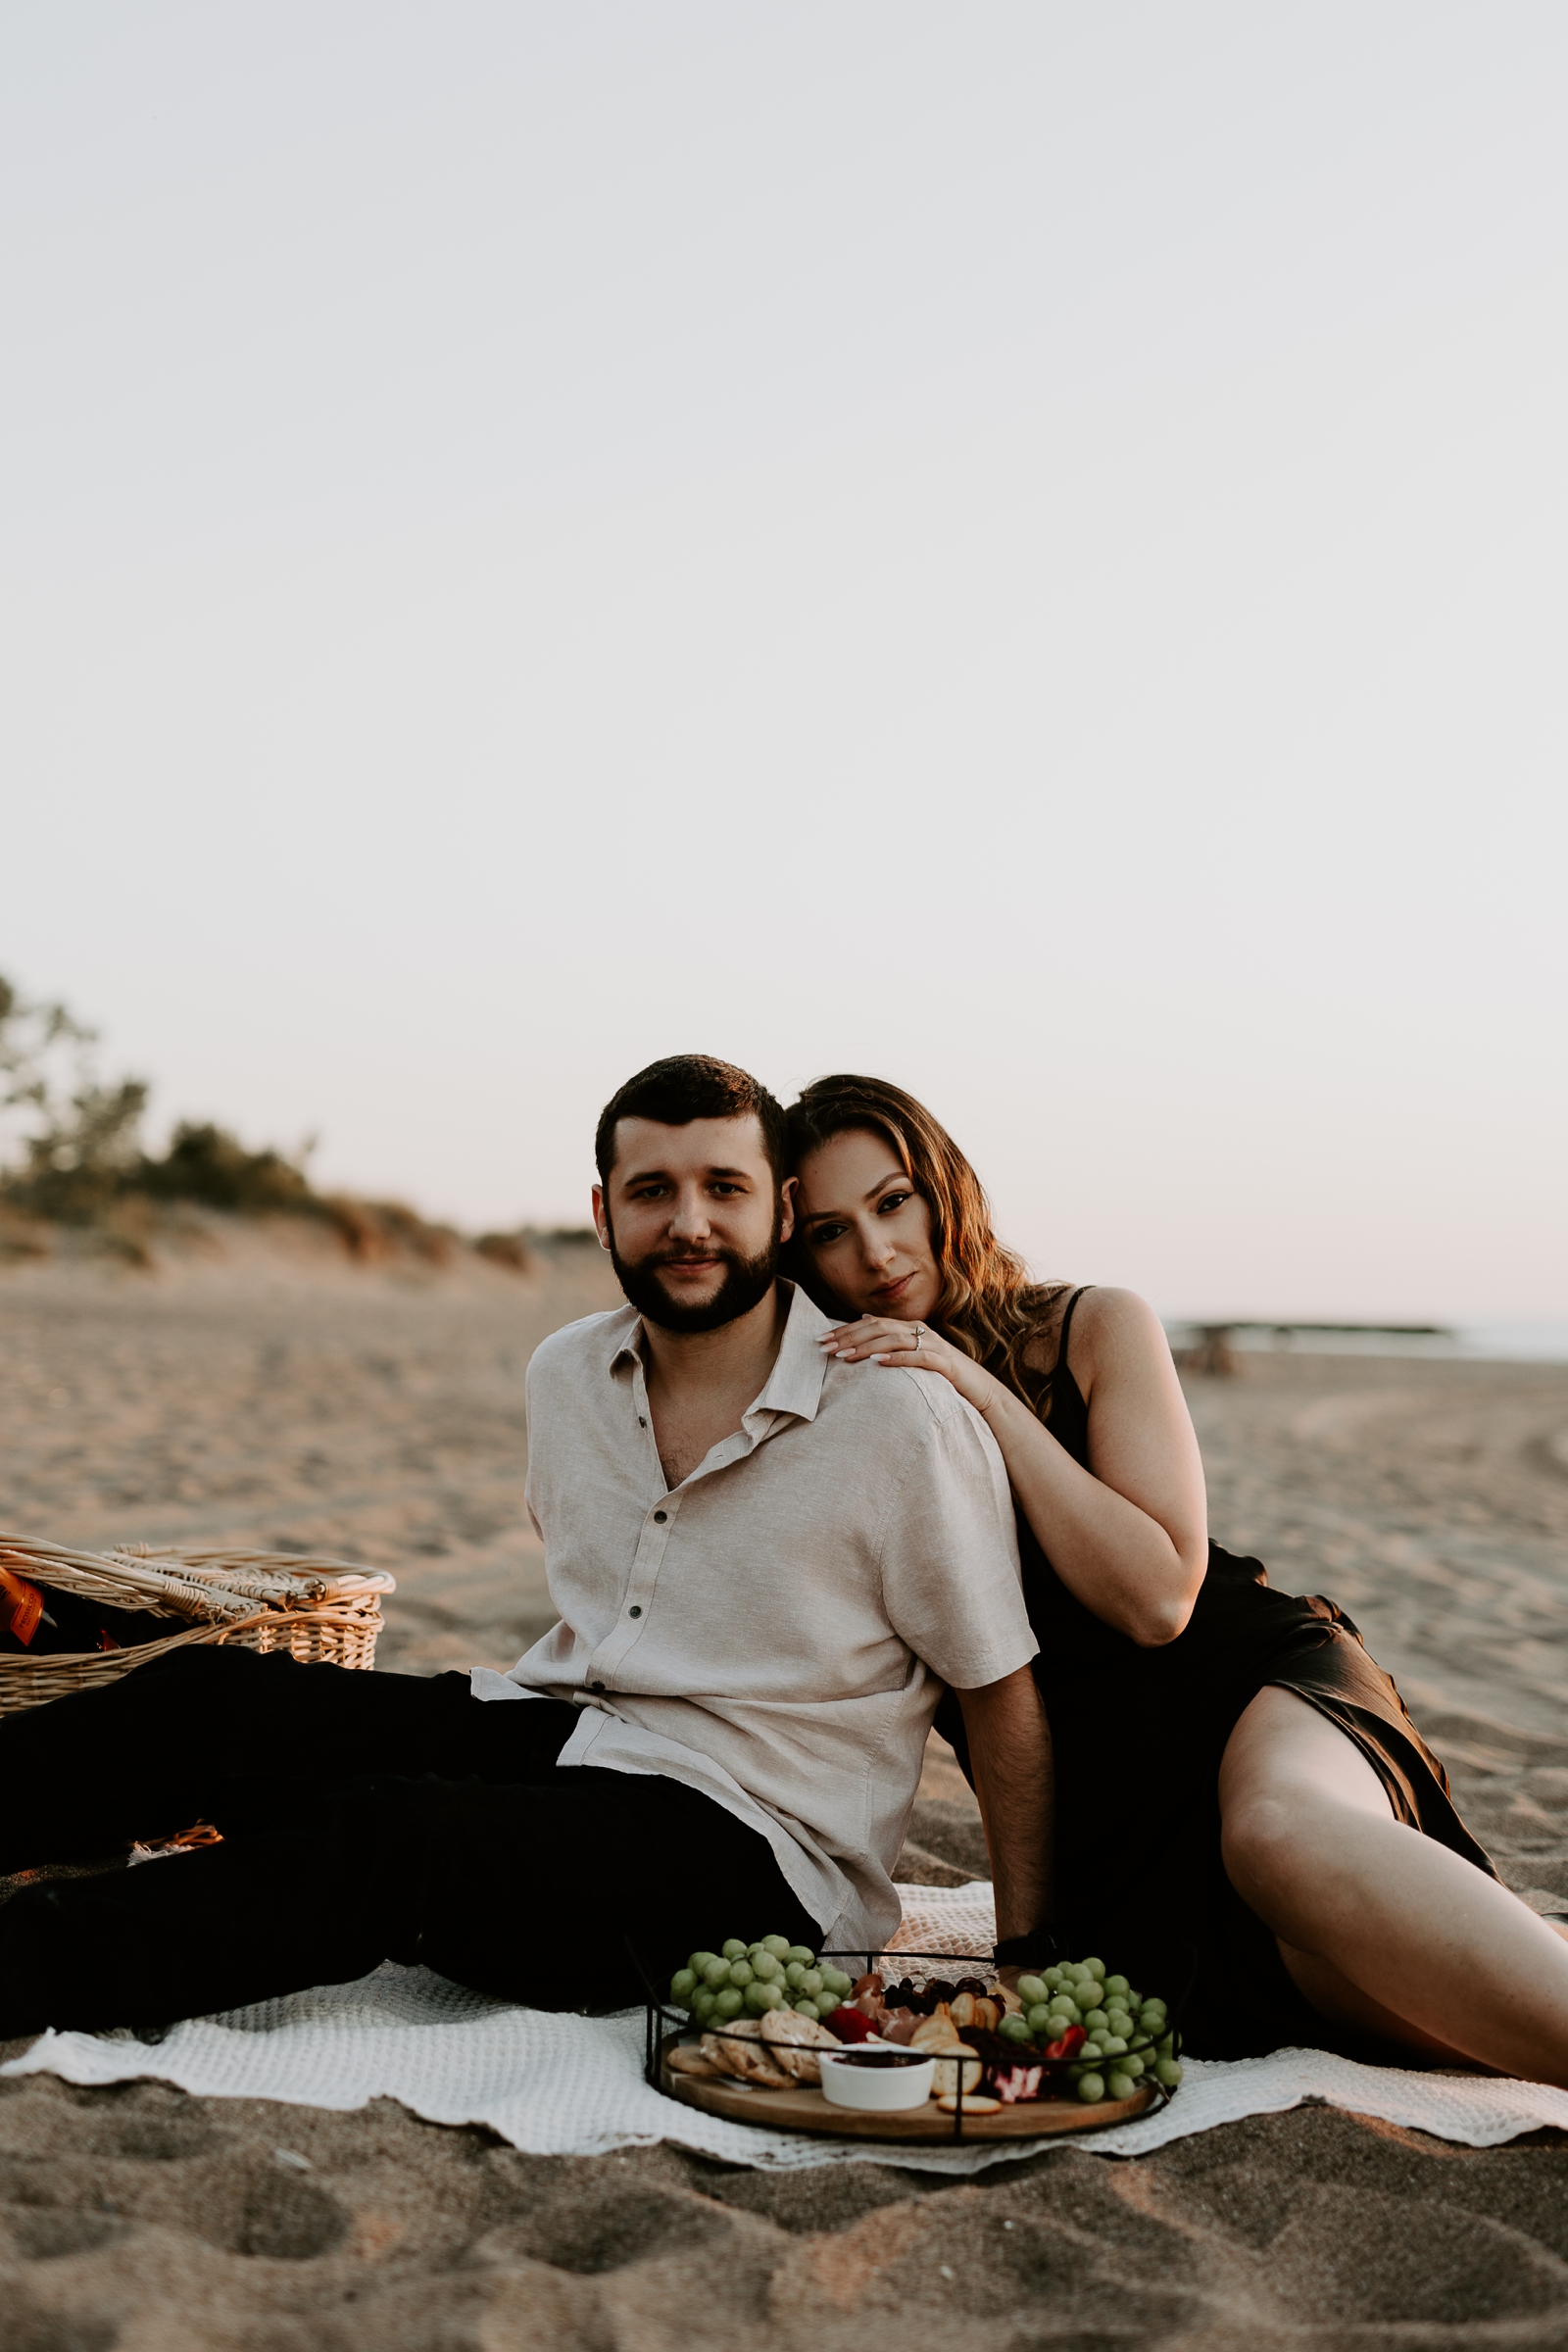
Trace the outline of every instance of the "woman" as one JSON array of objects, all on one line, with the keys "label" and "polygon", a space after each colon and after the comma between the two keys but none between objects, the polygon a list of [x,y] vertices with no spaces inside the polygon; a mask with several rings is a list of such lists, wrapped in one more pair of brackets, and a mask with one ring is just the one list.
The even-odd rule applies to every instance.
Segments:
[{"label": "woman", "polygon": [[[1413,2050],[1568,2086],[1568,1941],[1505,1888],[1452,1808],[1445,1774],[1348,1619],[1330,1601],[1271,1592],[1264,1568],[1209,1543],[1200,1451],[1161,1327],[1147,1304],[1126,1291],[1031,1284],[1019,1260],[996,1240],[975,1172],[929,1111],[885,1081],[839,1075],[809,1085],[790,1113],[797,1195],[790,1271],[836,1322],[822,1345],[840,1357],[946,1377],[987,1420],[1005,1459],[1015,1499],[1026,1595],[1041,1647],[1035,1668],[1055,1744],[1057,1826],[1054,1926],[1063,1938],[1184,2003],[1189,2046],[1200,2055],[1242,2056],[1296,2042],[1392,2058]],[[961,1715],[949,1700],[938,1723],[963,1758]]]}]

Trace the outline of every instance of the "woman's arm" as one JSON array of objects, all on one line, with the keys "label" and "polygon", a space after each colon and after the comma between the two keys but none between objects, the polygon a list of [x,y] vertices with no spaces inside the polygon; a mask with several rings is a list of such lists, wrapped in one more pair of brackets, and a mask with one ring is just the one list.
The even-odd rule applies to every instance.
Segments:
[{"label": "woman's arm", "polygon": [[1162,1328],[1146,1301],[1129,1292],[1095,1288],[1081,1298],[1072,1328],[1073,1371],[1088,1404],[1091,1470],[1081,1469],[1025,1403],[993,1376],[928,1329],[916,1354],[908,1325],[881,1317],[843,1327],[836,1337],[838,1353],[941,1373],[985,1416],[1002,1449],[1015,1496],[1063,1584],[1094,1613],[1143,1646],[1161,1646],[1186,1629],[1207,1562],[1206,1497],[1200,1450]]},{"label": "woman's arm", "polygon": [[980,1806],[996,1891],[998,1942],[1030,1934],[1051,1919],[1054,1783],[1051,1732],[1031,1667],[1026,1666],[991,1685],[956,1692],[963,1714],[975,1791]]},{"label": "woman's arm", "polygon": [[1148,1304],[1131,1292],[1095,1290],[1081,1298],[1071,1331],[1077,1378],[1088,1404],[1091,1472],[1080,1468],[1013,1392],[995,1380],[984,1413],[1001,1446],[1017,1499],[1061,1579],[1086,1605],[1143,1646],[1161,1645],[1186,1629],[1207,1563],[1206,1498],[1200,1454],[1163,1330]]}]

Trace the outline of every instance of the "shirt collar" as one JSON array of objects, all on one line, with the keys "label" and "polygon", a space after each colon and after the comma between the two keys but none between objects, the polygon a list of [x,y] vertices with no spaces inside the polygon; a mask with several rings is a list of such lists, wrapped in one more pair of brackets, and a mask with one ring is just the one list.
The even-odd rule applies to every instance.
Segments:
[{"label": "shirt collar", "polygon": [[[799,1286],[784,1282],[781,1286],[790,1297],[786,1325],[777,1355],[764,1388],[743,1418],[743,1426],[750,1427],[755,1415],[789,1414],[808,1421],[815,1419],[829,1359],[816,1343],[833,1326]],[[623,1364],[646,1365],[643,1319],[628,1308],[629,1325],[616,1316],[617,1329],[607,1368],[613,1375]]]},{"label": "shirt collar", "polygon": [[784,1335],[770,1376],[756,1403],[743,1418],[749,1422],[752,1413],[766,1412],[788,1413],[808,1421],[816,1416],[829,1359],[817,1342],[832,1326],[800,1286],[786,1283],[782,1287],[792,1294]]}]

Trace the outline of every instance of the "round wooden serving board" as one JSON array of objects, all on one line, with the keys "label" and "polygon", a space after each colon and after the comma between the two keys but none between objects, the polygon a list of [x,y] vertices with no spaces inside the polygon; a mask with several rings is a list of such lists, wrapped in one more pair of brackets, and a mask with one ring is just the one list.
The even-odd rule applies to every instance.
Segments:
[{"label": "round wooden serving board", "polygon": [[[873,2113],[833,2105],[817,2086],[778,2090],[749,2085],[725,2078],[688,2076],[669,2069],[666,2042],[661,2052],[660,2082],[666,2095],[727,2119],[769,2128],[894,2141],[953,2141],[956,2118],[929,2099],[922,2108],[891,2113]],[[967,2141],[1022,2140],[1082,2132],[1137,2119],[1157,2103],[1157,2091],[1145,2084],[1131,2099],[1088,2104],[1080,2102],[1020,2102],[989,2115],[964,2113],[961,2137]]]}]

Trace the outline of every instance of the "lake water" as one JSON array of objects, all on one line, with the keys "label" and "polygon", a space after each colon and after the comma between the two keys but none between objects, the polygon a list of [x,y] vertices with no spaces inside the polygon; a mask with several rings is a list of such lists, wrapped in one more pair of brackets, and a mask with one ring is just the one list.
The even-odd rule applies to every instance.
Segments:
[{"label": "lake water", "polygon": [[[1332,1330],[1294,1325],[1232,1327],[1229,1344],[1238,1350],[1415,1357],[1526,1362],[1568,1362],[1568,1322],[1538,1322],[1457,1324],[1442,1332],[1416,1334],[1361,1328]],[[1165,1327],[1174,1348],[1192,1347],[1198,1341],[1201,1327],[1194,1322],[1167,1318]]]}]

